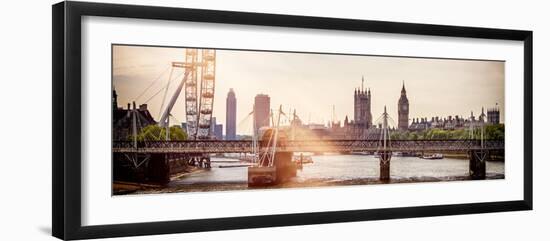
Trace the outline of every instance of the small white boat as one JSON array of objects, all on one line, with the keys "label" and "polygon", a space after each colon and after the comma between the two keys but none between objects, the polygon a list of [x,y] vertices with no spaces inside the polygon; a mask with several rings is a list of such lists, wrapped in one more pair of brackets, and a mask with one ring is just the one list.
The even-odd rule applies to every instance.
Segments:
[{"label": "small white boat", "polygon": [[442,159],[444,158],[443,154],[439,153],[435,153],[435,154],[428,155],[424,155],[420,158],[425,159]]}]

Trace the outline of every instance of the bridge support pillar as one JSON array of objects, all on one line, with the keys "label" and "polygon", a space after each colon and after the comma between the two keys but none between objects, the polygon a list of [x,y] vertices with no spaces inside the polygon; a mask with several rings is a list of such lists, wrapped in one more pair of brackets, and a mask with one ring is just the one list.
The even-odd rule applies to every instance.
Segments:
[{"label": "bridge support pillar", "polygon": [[206,155],[193,155],[189,157],[188,158],[188,165],[193,166],[194,166],[201,168],[205,168],[207,169],[211,168],[211,161],[210,156]]},{"label": "bridge support pillar", "polygon": [[392,154],[391,151],[381,151],[380,153],[379,151],[380,159],[380,181],[385,182],[389,182],[390,178],[390,162]]},{"label": "bridge support pillar", "polygon": [[273,162],[273,166],[268,166],[269,160],[270,159],[266,158],[260,161],[259,166],[251,167],[248,168],[248,186],[265,186],[274,185],[286,182],[291,178],[296,176],[297,170],[296,163],[292,162],[293,152],[275,152],[275,157]]},{"label": "bridge support pillar", "polygon": [[470,178],[474,180],[478,180],[485,179],[486,177],[486,161],[489,156],[489,152],[486,150],[473,150],[469,151],[469,170]]},{"label": "bridge support pillar", "polygon": [[151,159],[146,164],[144,168],[144,176],[137,182],[145,182],[161,184],[167,184],[170,180],[170,167],[168,162],[169,158],[169,154],[151,154]]},{"label": "bridge support pillar", "polygon": [[207,168],[207,169],[211,168],[211,160],[209,156],[205,156],[207,157],[203,157],[201,160],[201,167],[203,168]]}]

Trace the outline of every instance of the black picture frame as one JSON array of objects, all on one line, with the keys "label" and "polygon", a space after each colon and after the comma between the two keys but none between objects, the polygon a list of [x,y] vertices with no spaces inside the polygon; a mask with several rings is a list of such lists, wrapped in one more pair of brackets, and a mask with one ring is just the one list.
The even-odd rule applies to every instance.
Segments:
[{"label": "black picture frame", "polygon": [[[61,2],[52,6],[52,22],[53,26],[52,41],[53,116],[52,123],[52,178],[52,235],[61,239],[81,239],[160,234],[299,225],[404,218],[525,210],[532,210],[532,114],[533,32],[529,31],[437,25],[300,16],[176,8],[80,2]],[[81,91],[81,20],[82,16],[95,16],[203,22],[319,29],[360,31],[386,33],[423,35],[523,41],[524,45],[524,189],[523,199],[498,202],[470,203],[451,205],[440,205],[413,207],[360,210],[344,210],[340,211],[290,214],[157,222],[141,222],[136,219],[136,223],[92,226],[82,226],[81,221]]]}]

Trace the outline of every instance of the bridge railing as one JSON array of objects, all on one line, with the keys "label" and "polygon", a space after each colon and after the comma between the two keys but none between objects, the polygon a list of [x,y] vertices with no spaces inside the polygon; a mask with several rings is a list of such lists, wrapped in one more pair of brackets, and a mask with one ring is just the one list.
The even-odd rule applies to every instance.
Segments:
[{"label": "bridge railing", "polygon": [[115,152],[132,152],[155,153],[237,153],[252,152],[252,141],[226,141],[204,140],[196,140],[191,141],[156,141],[138,142],[137,147],[134,147],[134,143],[130,141],[117,141],[113,142],[112,151]]},{"label": "bridge railing", "polygon": [[[137,142],[137,149],[132,141],[114,141],[112,147],[112,151],[118,153],[129,153],[133,152],[150,153],[249,153],[253,152],[253,143],[251,140],[229,141],[207,140],[198,140],[194,141],[159,141]],[[463,151],[484,149],[491,150],[504,150],[504,140],[484,140],[482,148],[481,140],[392,140],[390,146],[385,150],[407,152],[430,151]],[[282,141],[276,144],[277,151],[298,152],[372,152],[381,150],[380,142],[377,140],[293,140],[291,141]],[[268,147],[260,142],[260,152],[268,151]]]}]

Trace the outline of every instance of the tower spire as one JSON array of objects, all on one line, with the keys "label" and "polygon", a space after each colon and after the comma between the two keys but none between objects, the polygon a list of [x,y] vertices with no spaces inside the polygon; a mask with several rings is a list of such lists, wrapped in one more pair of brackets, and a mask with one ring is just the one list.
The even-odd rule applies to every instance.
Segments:
[{"label": "tower spire", "polygon": [[112,106],[113,110],[119,109],[118,108],[118,95],[115,88],[114,83],[112,85],[112,102],[113,108]]},{"label": "tower spire", "polygon": [[401,95],[398,102],[398,114],[399,118],[398,123],[398,128],[402,130],[407,130],[409,126],[409,102],[406,93],[405,84],[404,86],[404,81],[403,79],[402,86]]},{"label": "tower spire", "polygon": [[362,74],[362,81],[361,88],[361,92],[364,92],[364,77]]}]

